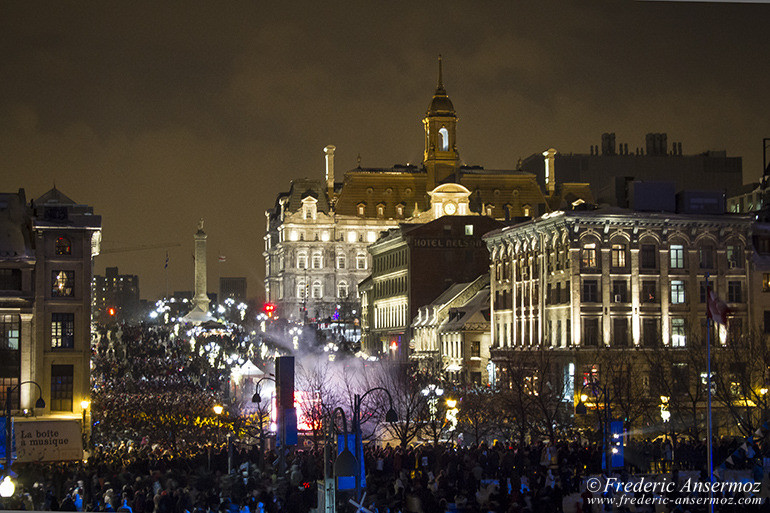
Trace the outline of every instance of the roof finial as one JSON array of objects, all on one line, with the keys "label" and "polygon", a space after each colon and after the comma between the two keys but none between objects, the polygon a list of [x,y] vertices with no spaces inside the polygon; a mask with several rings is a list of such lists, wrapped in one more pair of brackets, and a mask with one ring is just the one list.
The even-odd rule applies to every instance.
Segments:
[{"label": "roof finial", "polygon": [[442,58],[441,54],[439,54],[438,59],[438,83],[437,88],[439,89],[443,89],[442,65]]},{"label": "roof finial", "polygon": [[361,157],[360,152],[357,157],[357,167],[360,168],[361,168]]}]

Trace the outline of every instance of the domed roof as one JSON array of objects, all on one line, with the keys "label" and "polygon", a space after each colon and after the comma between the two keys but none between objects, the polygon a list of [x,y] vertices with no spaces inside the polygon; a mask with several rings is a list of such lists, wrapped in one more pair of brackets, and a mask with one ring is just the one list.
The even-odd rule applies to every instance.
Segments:
[{"label": "domed roof", "polygon": [[443,85],[442,72],[442,65],[441,56],[439,56],[439,63],[438,84],[430,105],[427,112],[427,116],[455,116],[455,112],[454,107],[446,92]]}]

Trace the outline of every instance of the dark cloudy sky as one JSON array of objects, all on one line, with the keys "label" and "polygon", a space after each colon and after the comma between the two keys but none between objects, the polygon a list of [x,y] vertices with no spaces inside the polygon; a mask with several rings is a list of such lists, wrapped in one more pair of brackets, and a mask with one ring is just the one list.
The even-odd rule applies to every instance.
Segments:
[{"label": "dark cloudy sky", "polygon": [[[421,161],[422,118],[436,84],[436,54],[443,53],[445,86],[459,114],[458,147],[466,163],[509,169],[521,158],[553,146],[563,152],[586,152],[609,130],[632,149],[642,145],[646,132],[668,132],[669,140],[682,141],[684,154],[716,149],[744,158],[744,180],[756,180],[762,169],[762,137],[770,137],[770,5],[580,0],[548,1],[472,1],[224,2],[216,1],[32,2],[7,0],[0,3],[0,191],[25,188],[29,197],[39,196],[53,185],[103,216],[104,249],[156,244],[180,244],[170,250],[170,290],[192,290],[192,237],[198,217],[204,217],[209,238],[209,290],[217,291],[219,276],[248,276],[250,295],[262,295],[264,212],[293,177],[323,177],[323,146],[337,145],[337,170],[352,169],[360,152],[364,167]],[[164,292],[164,249],[106,254],[98,258],[96,271],[117,264],[124,273],[140,274],[141,296],[152,299]]]}]

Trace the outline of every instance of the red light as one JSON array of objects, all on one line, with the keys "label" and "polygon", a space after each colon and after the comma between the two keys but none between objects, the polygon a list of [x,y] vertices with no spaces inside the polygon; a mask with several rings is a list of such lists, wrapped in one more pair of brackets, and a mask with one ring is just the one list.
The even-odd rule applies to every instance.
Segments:
[{"label": "red light", "polygon": [[111,307],[108,310],[108,315],[111,316],[115,316],[116,312],[115,308]]},{"label": "red light", "polygon": [[271,313],[272,312],[275,310],[275,305],[271,303],[265,303],[264,308],[265,312]]},{"label": "red light", "polygon": [[390,344],[390,349],[395,351],[396,350],[398,349],[398,344],[396,341],[392,341]]}]

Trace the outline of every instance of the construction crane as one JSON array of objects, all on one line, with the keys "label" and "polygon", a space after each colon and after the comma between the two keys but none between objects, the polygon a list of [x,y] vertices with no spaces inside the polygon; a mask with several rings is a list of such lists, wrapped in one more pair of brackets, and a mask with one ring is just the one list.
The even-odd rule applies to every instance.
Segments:
[{"label": "construction crane", "polygon": [[146,245],[134,246],[118,248],[108,249],[104,249],[100,251],[101,254],[116,253],[139,251],[149,250],[154,249],[164,249],[181,246],[180,243],[169,243],[165,244],[160,244]]}]

